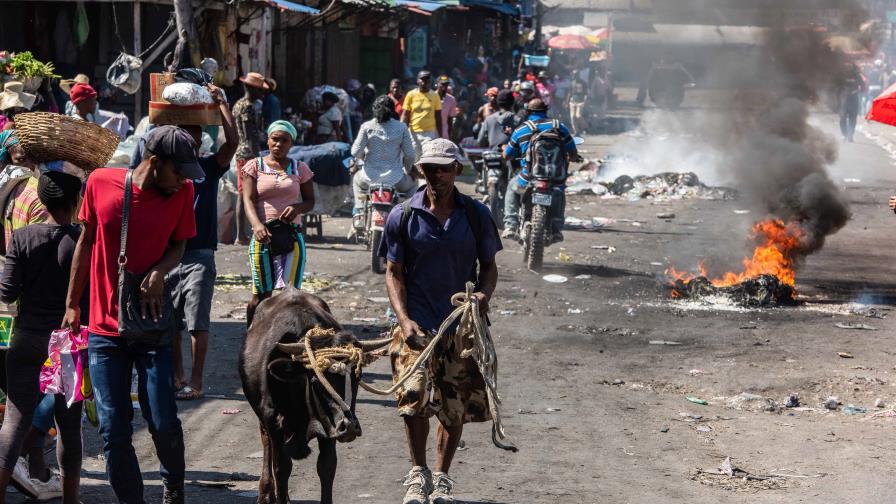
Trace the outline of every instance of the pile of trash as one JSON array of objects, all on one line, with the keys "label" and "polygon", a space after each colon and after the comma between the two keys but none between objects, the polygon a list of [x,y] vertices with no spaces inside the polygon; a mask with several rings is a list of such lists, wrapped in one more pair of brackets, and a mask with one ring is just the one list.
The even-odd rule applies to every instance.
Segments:
[{"label": "pile of trash", "polygon": [[651,199],[661,201],[685,199],[729,200],[737,198],[737,192],[730,188],[709,186],[701,182],[694,172],[665,172],[653,175],[642,175],[633,177],[626,175],[617,176],[613,181],[599,179],[600,170],[607,164],[608,160],[591,160],[584,165],[567,180],[566,194],[595,194],[607,199],[623,198],[629,201],[637,201],[643,199]]},{"label": "pile of trash", "polygon": [[732,286],[724,287],[714,286],[708,278],[702,276],[687,280],[678,279],[672,284],[673,296],[680,298],[698,300],[702,298],[706,298],[723,296],[735,303],[747,307],[770,307],[786,305],[795,305],[795,291],[793,287],[783,282],[773,275],[761,275]]},{"label": "pile of trash", "polygon": [[696,174],[691,172],[665,172],[654,175],[632,177],[624,175],[617,177],[608,187],[608,193],[632,201],[643,199],[666,200],[685,199],[728,200],[736,198],[736,191],[729,188],[708,186],[702,183]]}]

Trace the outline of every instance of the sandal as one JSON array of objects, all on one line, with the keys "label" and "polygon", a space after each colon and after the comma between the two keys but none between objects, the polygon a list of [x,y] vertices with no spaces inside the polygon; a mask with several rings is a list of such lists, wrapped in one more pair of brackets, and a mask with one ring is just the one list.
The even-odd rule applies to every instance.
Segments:
[{"label": "sandal", "polygon": [[196,390],[187,385],[178,390],[176,394],[176,400],[182,400],[186,401],[202,399],[204,397],[204,393],[200,390]]}]

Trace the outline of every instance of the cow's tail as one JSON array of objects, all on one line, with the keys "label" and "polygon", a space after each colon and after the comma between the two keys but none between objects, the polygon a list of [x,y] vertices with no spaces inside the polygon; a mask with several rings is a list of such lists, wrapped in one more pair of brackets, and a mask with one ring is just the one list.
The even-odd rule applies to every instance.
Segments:
[{"label": "cow's tail", "polygon": [[506,444],[500,441],[497,434],[497,428],[493,423],[492,428],[492,440],[494,445],[500,449],[516,453],[518,452],[518,448],[513,445],[514,444],[508,443]]}]

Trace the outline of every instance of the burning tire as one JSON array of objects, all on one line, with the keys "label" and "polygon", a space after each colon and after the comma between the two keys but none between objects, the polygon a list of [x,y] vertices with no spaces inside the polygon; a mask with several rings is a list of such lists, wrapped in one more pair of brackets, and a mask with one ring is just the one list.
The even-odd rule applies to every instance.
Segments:
[{"label": "burning tire", "polygon": [[527,246],[528,251],[527,264],[528,269],[534,271],[538,271],[542,268],[545,243],[545,231],[547,226],[548,208],[537,204],[532,207],[532,220]]},{"label": "burning tire", "polygon": [[378,255],[382,238],[383,232],[378,230],[373,230],[370,242],[371,260],[371,267],[373,272],[379,274],[384,274],[386,267],[386,260]]}]

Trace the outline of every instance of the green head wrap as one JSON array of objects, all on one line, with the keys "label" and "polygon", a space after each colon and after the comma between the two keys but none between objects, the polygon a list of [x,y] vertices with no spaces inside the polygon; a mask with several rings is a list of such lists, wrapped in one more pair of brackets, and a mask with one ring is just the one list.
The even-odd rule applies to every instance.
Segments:
[{"label": "green head wrap", "polygon": [[283,120],[277,120],[270,124],[267,130],[267,134],[269,137],[273,133],[278,131],[282,131],[288,133],[294,142],[296,141],[298,134],[297,130],[290,122]]},{"label": "green head wrap", "polygon": [[6,158],[8,157],[8,149],[14,145],[18,143],[18,139],[15,134],[15,130],[11,129],[0,132],[0,162],[6,162]]}]

